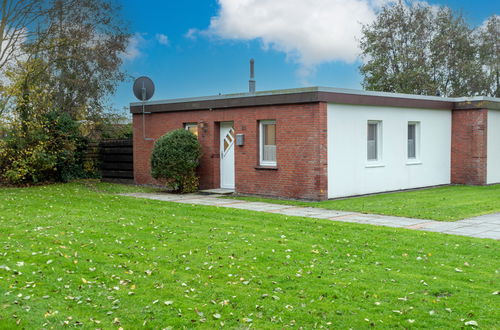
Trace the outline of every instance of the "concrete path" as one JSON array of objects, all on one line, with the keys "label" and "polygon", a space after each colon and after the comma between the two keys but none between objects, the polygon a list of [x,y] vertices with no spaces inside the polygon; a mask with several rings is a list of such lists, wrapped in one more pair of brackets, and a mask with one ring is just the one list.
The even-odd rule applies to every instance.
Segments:
[{"label": "concrete path", "polygon": [[252,202],[240,200],[226,199],[217,198],[222,195],[210,195],[190,194],[182,195],[163,193],[130,193],[121,195],[157,200],[189,204],[216,206],[223,207],[280,214],[292,216],[296,216],[325,219],[334,221],[358,223],[410,229],[437,232],[456,235],[500,240],[500,213],[486,215],[453,222],[446,222],[389,216],[340,211],[309,207],[301,207],[258,202]]}]

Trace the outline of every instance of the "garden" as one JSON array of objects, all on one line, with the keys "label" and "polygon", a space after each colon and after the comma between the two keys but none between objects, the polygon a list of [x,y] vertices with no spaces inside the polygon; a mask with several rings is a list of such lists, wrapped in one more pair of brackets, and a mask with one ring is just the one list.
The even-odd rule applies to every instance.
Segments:
[{"label": "garden", "polygon": [[120,196],[119,193],[155,191],[149,188],[100,183],[94,179],[69,183],[20,188],[0,188],[0,297],[0,327],[58,328],[64,326],[80,326],[84,328],[176,328],[181,327],[222,328],[282,328],[287,327],[360,328],[373,327],[432,328],[497,327],[500,317],[499,284],[500,268],[500,243],[496,241],[390,228],[343,223],[205,206],[195,206]]}]

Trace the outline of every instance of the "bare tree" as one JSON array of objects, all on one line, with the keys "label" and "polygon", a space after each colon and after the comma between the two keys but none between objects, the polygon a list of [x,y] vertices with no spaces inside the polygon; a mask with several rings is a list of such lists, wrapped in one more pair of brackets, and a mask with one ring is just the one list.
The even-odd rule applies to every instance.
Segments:
[{"label": "bare tree", "polygon": [[35,22],[43,13],[43,1],[37,0],[1,0],[0,23],[0,71],[2,71],[6,64],[13,60],[20,50],[22,42],[28,37],[30,33],[29,28],[33,26]]}]

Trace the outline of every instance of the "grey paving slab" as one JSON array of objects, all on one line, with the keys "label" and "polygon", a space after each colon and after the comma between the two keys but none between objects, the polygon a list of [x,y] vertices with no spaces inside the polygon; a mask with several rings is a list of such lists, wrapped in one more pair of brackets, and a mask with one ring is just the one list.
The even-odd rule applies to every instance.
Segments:
[{"label": "grey paving slab", "polygon": [[[127,196],[141,198],[151,199],[153,200],[170,201],[179,200],[182,198],[177,195],[169,194],[161,194],[141,193],[125,193],[127,194],[122,194],[120,195]],[[193,198],[195,197],[190,197]]]},{"label": "grey paving slab", "polygon": [[287,206],[283,205],[273,204],[258,202],[244,202],[246,203],[230,204],[226,207],[233,208],[251,210],[257,211],[268,212],[283,209],[293,208],[293,206]]},{"label": "grey paving slab", "polygon": [[335,217],[333,218],[329,218],[327,219],[333,221],[338,222],[355,223],[369,223],[367,222],[360,222],[354,221],[349,217]]},{"label": "grey paving slab", "polygon": [[500,224],[494,224],[484,223],[486,224],[476,225],[472,225],[469,227],[475,228],[473,227],[481,228],[485,230],[496,231],[500,231]]},{"label": "grey paving slab", "polygon": [[195,198],[193,199],[187,199],[177,200],[176,202],[187,204],[205,205],[220,206],[224,206],[230,204],[232,204],[232,201],[225,200],[223,199],[217,199],[199,198]]},{"label": "grey paving slab", "polygon": [[489,231],[487,232],[485,232],[477,234],[467,235],[468,236],[479,238],[488,238],[498,240],[500,240],[500,231],[494,231],[496,232]]},{"label": "grey paving slab", "polygon": [[208,195],[192,194],[180,195],[164,193],[133,193],[121,195],[187,204],[206,205],[280,214],[284,215],[326,219],[334,221],[374,225],[398,228],[402,228],[480,238],[487,238],[500,240],[500,213],[485,215],[481,216],[454,222],[441,222],[437,221],[370,214],[365,214],[308,207],[298,207],[290,205],[283,205],[260,202],[251,202],[240,200],[225,199],[217,198],[222,195]]},{"label": "grey paving slab", "polygon": [[405,225],[405,226],[418,225],[416,224],[426,223],[429,221],[428,220],[399,217],[389,216],[378,215],[374,215],[373,218],[381,221],[388,222],[392,222]]},{"label": "grey paving slab", "polygon": [[318,218],[329,219],[335,217],[343,216],[353,214],[352,212],[347,212],[331,210],[327,210],[323,209],[306,207],[288,207],[290,208],[279,209],[274,212],[286,215],[296,216],[313,217]]},{"label": "grey paving slab", "polygon": [[[380,215],[362,214],[357,213],[345,219],[351,222],[364,223],[370,223],[384,225],[389,225],[393,224],[395,226],[400,227],[404,227],[419,224],[426,221],[425,220],[393,217]],[[336,220],[335,218],[331,220]]]},{"label": "grey paving slab", "polygon": [[425,230],[432,231],[447,231],[452,230],[466,226],[469,226],[459,223],[458,221],[456,222],[441,222],[433,223],[426,227]]},{"label": "grey paving slab", "polygon": [[451,230],[444,231],[445,233],[462,234],[469,236],[470,235],[482,233],[487,232],[489,231],[484,228],[483,228],[480,226],[472,227],[474,226],[463,226],[465,227],[461,227]]},{"label": "grey paving slab", "polygon": [[459,222],[464,225],[482,225],[491,224],[491,222],[486,220],[472,219],[463,219],[465,220],[460,220]]}]

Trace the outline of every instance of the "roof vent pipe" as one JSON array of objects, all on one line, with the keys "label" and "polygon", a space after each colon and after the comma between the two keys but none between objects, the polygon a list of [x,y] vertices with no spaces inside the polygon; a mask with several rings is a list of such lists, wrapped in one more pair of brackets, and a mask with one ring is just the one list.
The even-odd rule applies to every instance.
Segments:
[{"label": "roof vent pipe", "polygon": [[249,93],[251,94],[255,94],[256,83],[254,79],[254,59],[250,59],[250,72],[249,89]]}]

